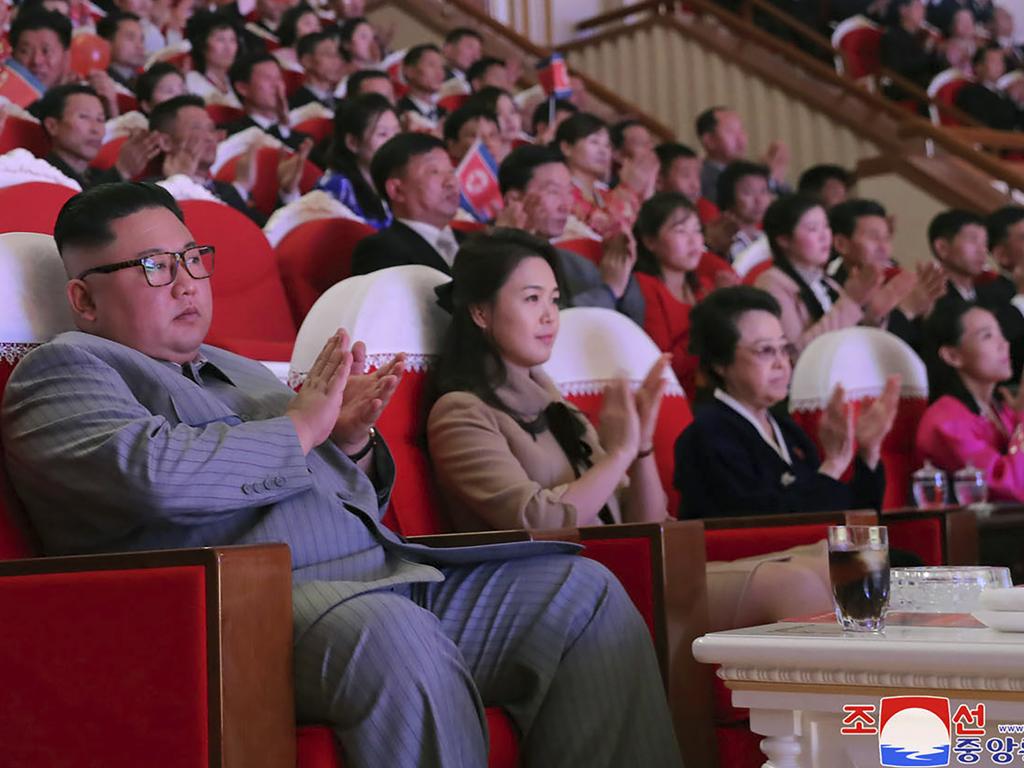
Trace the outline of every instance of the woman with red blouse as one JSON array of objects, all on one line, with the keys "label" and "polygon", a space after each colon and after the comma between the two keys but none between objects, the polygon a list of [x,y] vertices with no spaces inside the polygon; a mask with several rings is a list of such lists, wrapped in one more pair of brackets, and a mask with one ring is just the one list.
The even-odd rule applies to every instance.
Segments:
[{"label": "woman with red blouse", "polygon": [[715,287],[709,275],[698,270],[704,250],[704,239],[697,211],[687,198],[677,193],[662,192],[654,195],[640,209],[634,230],[638,253],[636,277],[645,301],[644,329],[660,349],[672,353],[672,367],[683,388],[692,396],[696,385],[697,359],[689,351],[690,312],[693,306]]}]

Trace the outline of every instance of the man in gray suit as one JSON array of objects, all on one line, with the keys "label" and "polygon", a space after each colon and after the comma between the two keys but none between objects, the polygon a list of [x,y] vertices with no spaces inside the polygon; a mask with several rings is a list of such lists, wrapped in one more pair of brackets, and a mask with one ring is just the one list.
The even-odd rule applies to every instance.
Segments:
[{"label": "man in gray suit", "polygon": [[677,766],[680,762],[647,630],[616,580],[598,564],[569,554],[571,546],[552,542],[435,551],[405,542],[379,523],[394,477],[393,459],[372,428],[402,376],[401,358],[372,375],[364,375],[365,348],[340,331],[329,339],[298,396],[280,384],[259,364],[202,343],[210,323],[213,249],[194,242],[172,197],[150,184],[124,183],[98,186],[72,198],[58,216],[54,234],[69,276],[66,292],[79,330],[61,335],[24,357],[8,384],[2,410],[2,436],[12,479],[48,554],[283,541],[291,546],[294,584],[297,705],[300,719],[331,722],[351,766],[484,766],[488,747],[483,706],[504,706],[521,729],[527,766]]}]

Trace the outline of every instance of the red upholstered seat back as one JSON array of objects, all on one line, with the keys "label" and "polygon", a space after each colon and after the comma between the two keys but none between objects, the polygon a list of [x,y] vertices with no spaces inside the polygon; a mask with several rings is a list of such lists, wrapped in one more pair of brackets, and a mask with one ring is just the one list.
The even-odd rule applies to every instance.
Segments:
[{"label": "red upholstered seat back", "polygon": [[[272,147],[261,147],[256,153],[256,170],[255,181],[251,194],[252,205],[258,210],[268,216],[272,213],[277,206],[279,188],[277,170],[282,151],[287,151]],[[299,185],[300,192],[304,193],[311,190],[322,175],[322,171],[314,164],[307,160],[304,165]],[[215,177],[218,180],[231,182],[235,177],[235,169],[240,157],[236,156],[230,159],[217,170]]]},{"label": "red upholstered seat back", "polygon": [[9,232],[31,232],[43,234],[52,234],[55,221],[61,207],[76,193],[74,189],[62,185],[44,182],[32,182],[0,188],[0,233]]},{"label": "red upholstered seat back", "polygon": [[122,147],[128,139],[128,135],[123,135],[114,138],[104,143],[90,165],[94,167],[103,170],[113,167],[116,162]]},{"label": "red upholstered seat back", "polygon": [[205,107],[208,114],[217,126],[223,126],[240,119],[244,116],[244,111],[237,107],[222,104],[212,103],[208,103]]},{"label": "red upholstered seat back", "polygon": [[286,234],[275,249],[282,279],[294,319],[299,324],[319,297],[331,286],[350,276],[352,254],[359,241],[375,231],[372,227],[355,220],[340,218],[326,218],[304,222]]},{"label": "red upholstered seat back", "polygon": [[323,141],[332,135],[333,129],[333,123],[330,118],[322,117],[315,117],[303,121],[294,126],[294,130],[311,135],[317,143]]},{"label": "red upholstered seat back", "polygon": [[602,241],[595,239],[583,237],[577,237],[560,240],[555,243],[556,247],[570,251],[584,257],[596,265],[600,263],[603,253],[603,246]]},{"label": "red upholstered seat back", "polygon": [[936,75],[929,84],[927,90],[928,95],[934,104],[929,106],[929,111],[933,124],[947,126],[956,126],[960,124],[955,118],[950,117],[946,111],[940,109],[934,105],[954,106],[956,97],[960,90],[970,82],[970,78],[957,69],[949,68]]},{"label": "red upholstered seat back", "polygon": [[214,245],[217,249],[214,275],[211,279],[214,299],[214,315],[208,338],[210,344],[224,344],[234,339],[250,339],[292,344],[296,330],[273,251],[260,229],[244,215],[227,206],[216,202],[193,200],[180,203],[187,224],[197,243]]},{"label": "red upholstered seat back", "polygon": [[705,531],[706,557],[708,561],[729,561],[781,551],[796,546],[810,544],[827,539],[828,524],[769,526],[752,528],[733,528],[711,529]]},{"label": "red upholstered seat back", "polygon": [[[37,157],[45,157],[49,150],[49,140],[41,124],[10,115],[5,121],[0,132],[0,155],[17,148],[26,149]],[[0,84],[8,73],[0,67]],[[0,94],[2,94],[2,87],[0,87]]]},{"label": "red upholstered seat back", "polygon": [[847,20],[837,27],[832,39],[833,46],[840,51],[846,75],[854,79],[859,79],[877,74],[881,66],[880,50],[881,46],[882,30],[861,15]]}]

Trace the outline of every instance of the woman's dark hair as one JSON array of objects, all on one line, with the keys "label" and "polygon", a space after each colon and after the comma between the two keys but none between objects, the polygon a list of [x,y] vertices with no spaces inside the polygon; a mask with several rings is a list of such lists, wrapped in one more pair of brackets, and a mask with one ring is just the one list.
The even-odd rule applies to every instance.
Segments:
[{"label": "woman's dark hair", "polygon": [[803,216],[813,208],[823,208],[821,203],[817,198],[798,193],[779,197],[766,210],[763,221],[764,232],[768,239],[773,257],[774,266],[791,278],[798,285],[800,299],[806,307],[814,323],[825,315],[825,310],[807,282],[793,267],[779,242],[779,237],[791,237]]},{"label": "woman's dark hair", "polygon": [[316,14],[315,10],[305,3],[301,3],[286,10],[282,16],[276,31],[280,44],[284,47],[293,47],[298,39],[298,35],[297,28],[299,20],[308,13]]},{"label": "woman's dark hair", "polygon": [[363,24],[372,25],[366,17],[361,16],[346,19],[341,25],[339,29],[339,37],[341,50],[347,61],[351,61],[351,55],[350,48],[353,36],[357,28]]},{"label": "woman's dark hair", "polygon": [[548,242],[517,229],[499,228],[488,234],[475,235],[466,240],[459,249],[452,268],[452,281],[440,290],[443,305],[452,312],[452,322],[447,332],[431,383],[431,402],[451,391],[471,392],[490,405],[518,418],[498,397],[494,391],[506,381],[506,370],[499,352],[483,330],[471,318],[471,307],[494,302],[500,290],[514,270],[526,259],[536,257],[544,259],[553,270],[559,289],[564,285],[556,251]]},{"label": "woman's dark hair", "polygon": [[699,366],[713,386],[720,387],[725,383],[716,368],[726,367],[733,362],[740,333],[737,324],[743,314],[750,311],[765,311],[777,317],[781,317],[781,309],[776,299],[765,291],[749,286],[740,285],[715,290],[693,308],[690,314],[690,329],[689,352],[699,357]]},{"label": "woman's dark hair", "polygon": [[505,89],[495,86],[488,86],[472,94],[467,101],[467,104],[472,104],[479,107],[495,117],[496,121],[498,110],[497,106],[501,96],[508,96],[511,100],[512,96]]},{"label": "woman's dark hair", "polygon": [[[974,309],[986,309],[973,302],[956,302],[955,306],[942,307],[942,311],[933,312],[925,319],[923,331],[923,351],[927,369],[929,386],[929,400],[933,402],[946,394],[958,399],[975,415],[981,414],[978,405],[974,397],[970,394],[958,372],[942,360],[939,351],[942,347],[956,347],[961,343],[964,331],[964,319],[967,313]],[[1000,397],[997,389],[994,397]]]},{"label": "woman's dark hair", "polygon": [[[693,216],[697,216],[696,208],[685,196],[674,192],[658,192],[643,203],[637,217],[633,231],[637,249],[637,260],[635,269],[640,272],[662,278],[662,270],[656,255],[644,243],[645,238],[656,238],[662,228],[676,210],[683,209]],[[686,282],[692,290],[697,291],[698,281],[695,272],[691,272],[686,275]]]},{"label": "woman's dark hair", "polygon": [[574,145],[579,141],[597,133],[602,130],[608,131],[608,125],[602,120],[593,114],[582,112],[574,114],[562,121],[557,130],[554,141],[556,147],[560,148],[563,143]]},{"label": "woman's dark hair", "polygon": [[213,12],[202,10],[198,10],[191,16],[186,25],[186,31],[185,35],[191,45],[191,57],[194,69],[201,73],[206,73],[205,47],[207,40],[212,33],[221,29],[231,29],[235,34],[238,46],[236,56],[236,62],[244,53],[244,37],[241,32],[240,25],[233,19],[221,11]]},{"label": "woman's dark hair", "polygon": [[169,62],[156,62],[148,69],[141,73],[137,79],[135,91],[139,102],[152,100],[155,89],[164,78],[171,75],[176,75],[183,80],[184,76],[179,69]]},{"label": "woman's dark hair", "polygon": [[328,157],[328,167],[335,172],[345,176],[352,185],[356,199],[365,214],[370,217],[381,218],[386,216],[381,196],[366,179],[358,167],[355,154],[348,148],[345,138],[352,135],[360,143],[367,131],[376,124],[382,114],[389,111],[397,115],[394,108],[386,98],[375,92],[343,100],[335,115],[333,136]]}]

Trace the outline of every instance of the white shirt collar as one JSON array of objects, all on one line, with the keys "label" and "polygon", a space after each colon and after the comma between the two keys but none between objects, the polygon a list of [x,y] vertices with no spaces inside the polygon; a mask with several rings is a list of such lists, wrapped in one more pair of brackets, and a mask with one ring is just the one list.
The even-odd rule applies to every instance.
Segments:
[{"label": "white shirt collar", "polygon": [[442,229],[425,222],[417,221],[408,219],[400,218],[399,221],[414,231],[430,244],[451,268],[454,260],[454,254],[450,254],[438,247],[438,241],[444,233],[452,242],[455,242],[454,233],[450,226],[446,226]]},{"label": "white shirt collar", "polygon": [[248,116],[262,129],[266,131],[273,126],[277,126],[279,131],[282,136],[286,137],[290,134],[290,130],[288,126],[282,124],[275,120],[253,113],[248,113]]},{"label": "white shirt collar", "polygon": [[435,110],[438,108],[435,100],[425,101],[413,95],[409,94],[409,99],[416,107],[420,112],[427,116],[435,114]]},{"label": "white shirt collar", "polygon": [[788,465],[792,465],[792,460],[788,448],[777,423],[769,412],[767,417],[772,430],[773,441],[762,424],[747,407],[721,389],[717,387],[714,392],[714,397],[746,419],[757,431],[762,438]]}]

